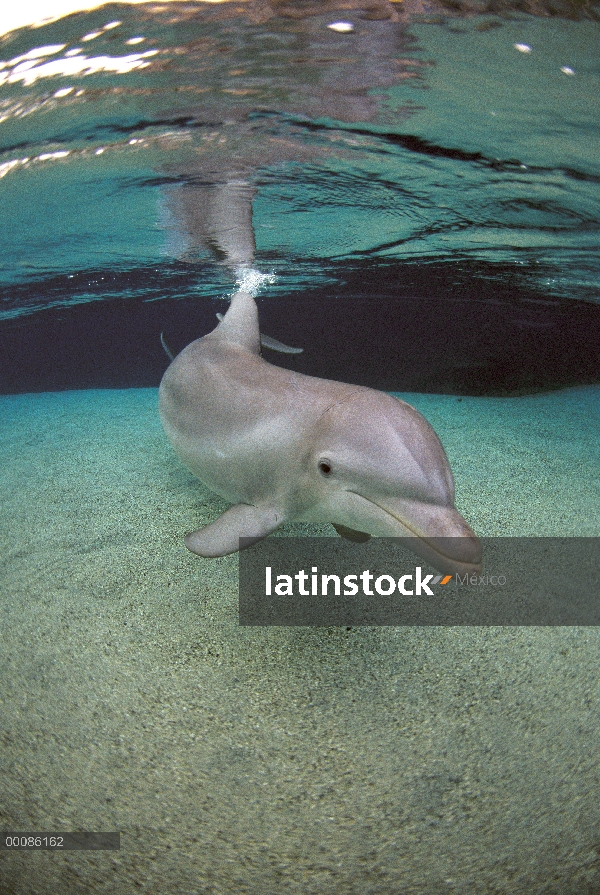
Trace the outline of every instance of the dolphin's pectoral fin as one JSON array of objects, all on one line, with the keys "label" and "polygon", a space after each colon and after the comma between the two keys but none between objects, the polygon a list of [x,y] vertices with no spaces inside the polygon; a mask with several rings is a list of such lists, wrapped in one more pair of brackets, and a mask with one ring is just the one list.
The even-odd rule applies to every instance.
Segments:
[{"label": "dolphin's pectoral fin", "polygon": [[340,536],[350,541],[357,543],[366,543],[371,537],[371,535],[363,532],[352,529],[340,524],[332,523],[333,526]]},{"label": "dolphin's pectoral fin", "polygon": [[[286,345],[275,339],[260,333],[260,342],[261,346],[283,353],[292,354],[298,354],[303,352],[303,348],[296,348]],[[224,319],[224,315],[220,313],[216,313],[217,318],[220,322]]]},{"label": "dolphin's pectoral fin", "polygon": [[185,545],[191,552],[204,557],[219,557],[239,551],[239,537],[250,539],[246,547],[266,537],[283,523],[284,518],[271,507],[259,507],[243,504],[239,504],[229,508],[214,522],[203,528],[185,536]]}]

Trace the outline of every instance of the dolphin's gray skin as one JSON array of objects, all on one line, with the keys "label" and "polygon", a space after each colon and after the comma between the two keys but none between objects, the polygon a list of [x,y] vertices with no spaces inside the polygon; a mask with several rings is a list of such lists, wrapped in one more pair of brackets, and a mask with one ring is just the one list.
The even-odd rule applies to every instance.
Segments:
[{"label": "dolphin's gray skin", "polygon": [[188,550],[205,557],[215,557],[238,551],[240,536],[259,541],[287,521],[332,522],[340,534],[355,540],[366,540],[369,536],[414,537],[414,550],[443,573],[474,571],[480,568],[481,550],[476,536],[454,507],[454,480],[443,448],[433,429],[413,407],[388,394],[367,388],[311,377],[273,366],[261,357],[257,305],[249,293],[237,292],[228,311],[214,331],[186,347],[169,366],[160,384],[159,407],[163,428],[180,459],[206,486],[233,504],[216,521],[184,538]]}]

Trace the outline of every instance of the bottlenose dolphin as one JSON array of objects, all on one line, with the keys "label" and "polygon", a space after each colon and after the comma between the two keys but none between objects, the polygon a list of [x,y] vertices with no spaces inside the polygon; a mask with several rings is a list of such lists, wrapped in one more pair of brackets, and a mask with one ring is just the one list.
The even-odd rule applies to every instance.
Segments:
[{"label": "bottlenose dolphin", "polygon": [[271,365],[261,357],[257,304],[248,293],[238,292],[215,330],[187,346],[168,366],[159,388],[159,412],[164,430],[180,459],[203,484],[233,504],[216,521],[184,538],[189,550],[203,557],[222,556],[239,550],[239,537],[260,541],[287,521],[331,522],[341,535],[360,542],[374,536],[410,538],[412,549],[443,573],[474,571],[480,568],[481,550],[476,536],[454,506],[454,482],[446,454],[432,427],[415,408],[389,394],[372,389],[303,375]]}]

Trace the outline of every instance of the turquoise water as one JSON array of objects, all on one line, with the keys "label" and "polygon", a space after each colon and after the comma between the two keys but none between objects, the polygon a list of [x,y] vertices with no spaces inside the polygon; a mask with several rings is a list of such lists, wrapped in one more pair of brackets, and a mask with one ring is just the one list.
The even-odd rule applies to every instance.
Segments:
[{"label": "turquoise water", "polygon": [[[328,32],[323,18],[276,19],[254,26],[240,17],[215,22],[207,11],[194,18],[123,8],[122,24],[85,43],[81,38],[110,23],[106,12],[70,17],[45,27],[11,33],[3,39],[0,165],[2,180],[2,317],[28,313],[52,303],[43,286],[54,276],[126,270],[134,281],[149,266],[162,274],[168,295],[170,263],[198,255],[210,264],[210,251],[195,242],[175,195],[237,175],[256,186],[253,215],[258,261],[279,275],[271,293],[283,296],[327,275],[328,262],[342,260],[346,266],[383,260],[468,262],[485,268],[502,262],[514,266],[522,282],[548,295],[596,300],[598,287],[598,207],[599,201],[597,24],[526,18],[503,21],[487,17],[400,28],[388,22],[361,22],[353,35]],[[226,276],[214,266],[197,274],[196,293],[213,295],[223,289]],[[110,297],[99,276],[89,278],[88,293],[69,297],[72,302]],[[31,297],[11,302],[10,285],[30,283]],[[12,63],[36,48],[62,47],[38,59]],[[70,73],[74,61],[85,56],[90,71]],[[93,71],[102,65],[131,72]],[[145,41],[128,45],[138,35]]]},{"label": "turquoise water", "polygon": [[[211,329],[241,282],[258,296],[261,330],[305,352],[272,360],[296,370],[401,393],[429,419],[445,446],[455,476],[457,508],[480,536],[598,536],[600,413],[600,277],[599,36],[598,21],[510,15],[384,17],[380,5],[324,11],[304,2],[267,16],[265,4],[110,6],[0,38],[0,438],[3,558],[0,610],[0,827],[9,830],[121,830],[120,853],[0,854],[1,893],[180,893],[461,895],[597,895],[598,879],[598,639],[594,628],[239,628],[236,556],[204,560],[185,551],[182,534],[215,519],[226,507],[179,464],[159,425],[156,390],[167,363],[159,334],[176,350]],[[287,534],[333,534],[332,530],[298,525]],[[337,20],[351,21],[353,31],[330,30]]]},{"label": "turquoise water", "polygon": [[[117,19],[102,10],[11,33],[2,39],[0,164],[1,202],[0,324],[7,346],[0,368],[4,392],[157,385],[165,367],[157,336],[162,329],[177,347],[211,328],[217,302],[231,295],[242,266],[269,276],[260,290],[266,320],[306,347],[297,369],[399,391],[511,394],[597,381],[600,334],[598,243],[599,204],[597,23],[589,21],[480,17],[404,24],[358,18],[352,34],[328,30],[331,16],[273,17],[260,24],[216,6],[197,10],[122,8]],[[427,374],[416,371],[430,331],[420,307],[448,337],[426,357]],[[347,347],[348,373],[323,362],[341,342]],[[308,323],[324,304],[331,310],[324,336]],[[373,316],[386,320],[385,331],[369,333]],[[402,364],[392,341],[408,354]]]}]

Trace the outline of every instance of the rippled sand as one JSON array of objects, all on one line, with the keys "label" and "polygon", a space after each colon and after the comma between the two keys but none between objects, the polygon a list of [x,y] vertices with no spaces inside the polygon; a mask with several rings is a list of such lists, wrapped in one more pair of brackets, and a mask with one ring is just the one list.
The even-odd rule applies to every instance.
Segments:
[{"label": "rippled sand", "polygon": [[[2,666],[0,816],[3,830],[121,830],[121,851],[2,855],[3,893],[121,893],[379,893],[589,893],[598,891],[597,631],[571,628],[240,628],[237,624],[237,558],[202,560],[186,552],[181,535],[215,515],[222,506],[179,465],[160,429],[154,389],[29,395],[0,398],[4,560],[0,662]],[[459,508],[480,534],[598,535],[599,387],[514,399],[408,396],[433,423],[447,448],[456,476]]]}]

